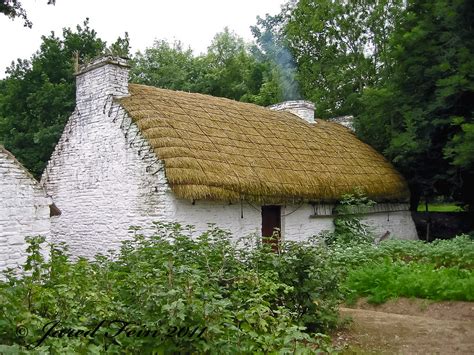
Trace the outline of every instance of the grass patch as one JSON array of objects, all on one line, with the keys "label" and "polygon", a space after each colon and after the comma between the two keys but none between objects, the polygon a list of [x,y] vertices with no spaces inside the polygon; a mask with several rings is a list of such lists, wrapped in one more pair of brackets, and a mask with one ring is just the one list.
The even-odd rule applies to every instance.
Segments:
[{"label": "grass patch", "polygon": [[[428,204],[428,211],[431,212],[463,212],[463,208],[453,203],[439,203],[431,204],[432,203]],[[418,206],[417,211],[420,212],[424,212],[426,211],[426,207],[424,203],[420,203]]]},{"label": "grass patch", "polygon": [[414,297],[435,300],[451,300],[474,301],[474,242],[471,236],[462,235],[450,240],[440,240],[430,243],[419,241],[389,240],[378,245],[357,245],[334,246],[332,250],[332,264],[343,273],[343,284],[346,291],[346,303],[350,304],[355,302],[359,297],[368,297],[369,302],[382,303],[391,298],[402,297]]},{"label": "grass patch", "polygon": [[415,262],[406,263],[401,261],[393,262],[387,260],[382,263],[369,263],[355,270],[349,272],[345,285],[351,290],[348,301],[352,301],[356,298],[367,297],[369,302],[382,303],[392,298],[403,297],[413,297],[429,299],[438,301],[445,300],[474,301],[474,271],[454,267],[444,268],[437,268],[435,264],[423,264]]}]

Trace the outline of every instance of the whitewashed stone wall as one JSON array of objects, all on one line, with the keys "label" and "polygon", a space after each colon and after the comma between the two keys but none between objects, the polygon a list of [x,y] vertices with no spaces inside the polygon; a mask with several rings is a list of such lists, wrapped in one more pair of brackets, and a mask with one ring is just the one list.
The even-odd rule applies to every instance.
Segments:
[{"label": "whitewashed stone wall", "polygon": [[354,117],[351,115],[345,115],[347,116],[342,116],[331,118],[328,120],[330,121],[344,126],[352,131],[355,131],[354,124],[353,119],[354,121]]},{"label": "whitewashed stone wall", "polygon": [[[154,221],[179,222],[185,225],[195,225],[197,232],[205,231],[210,223],[214,223],[220,227],[228,230],[238,237],[253,233],[261,233],[261,207],[248,204],[233,204],[204,201],[191,201],[176,199],[167,183],[162,164],[156,157],[147,142],[143,139],[127,114],[113,99],[112,95],[119,96],[128,94],[128,76],[125,64],[105,60],[93,63],[77,79],[77,106],[67,125],[42,178],[42,183],[61,211],[61,216],[53,219],[51,228],[54,241],[66,241],[75,255],[91,256],[97,253],[118,248],[121,242],[129,236],[128,228],[132,225],[147,227]],[[320,218],[309,218],[314,213],[312,205],[288,206],[282,209],[282,232],[285,240],[298,240],[333,228],[331,216]],[[394,215],[390,224],[384,222],[380,227],[383,231],[402,224],[406,219]]]},{"label": "whitewashed stone wall", "polygon": [[[334,231],[333,216],[331,212],[334,206],[332,205],[319,205],[315,213],[313,206],[305,204],[298,206],[286,206],[282,213],[282,222],[283,238],[287,240],[300,241],[325,231]],[[386,232],[390,232],[390,238],[407,239],[413,240],[418,239],[416,229],[411,214],[408,210],[408,204],[390,204],[383,203],[375,205],[366,215],[362,215],[361,220],[370,227],[376,237],[381,238]]]},{"label": "whitewashed stone wall", "polygon": [[0,146],[0,271],[10,267],[15,267],[25,261],[25,251],[26,245],[24,239],[27,236],[31,236],[42,235],[48,237],[50,232],[50,209],[51,199],[46,196],[44,190],[40,185],[10,153]]}]

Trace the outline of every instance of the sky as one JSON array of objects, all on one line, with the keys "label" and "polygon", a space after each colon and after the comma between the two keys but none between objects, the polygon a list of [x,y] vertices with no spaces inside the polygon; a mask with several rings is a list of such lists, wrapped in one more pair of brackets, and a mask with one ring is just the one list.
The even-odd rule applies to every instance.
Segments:
[{"label": "sky", "polygon": [[13,21],[5,16],[0,14],[0,78],[5,78],[5,70],[16,58],[27,59],[39,49],[42,35],[48,35],[53,30],[56,35],[60,35],[64,27],[74,28],[89,17],[91,28],[97,31],[99,37],[109,44],[128,31],[133,53],[151,46],[155,39],[178,40],[191,47],[196,54],[205,52],[215,34],[222,31],[226,26],[248,41],[252,40],[250,26],[255,25],[257,15],[263,17],[266,13],[277,14],[285,0],[128,0],[56,0],[56,6],[47,5],[47,0],[21,0],[23,6],[34,25],[31,29],[24,27],[22,19],[17,18]]}]

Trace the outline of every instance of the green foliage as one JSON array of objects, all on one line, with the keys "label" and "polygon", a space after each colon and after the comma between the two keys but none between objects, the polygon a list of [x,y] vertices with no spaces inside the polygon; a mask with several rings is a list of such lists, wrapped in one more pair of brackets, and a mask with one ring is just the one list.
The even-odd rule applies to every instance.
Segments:
[{"label": "green foliage", "polygon": [[165,41],[156,41],[154,46],[136,54],[131,71],[131,78],[133,82],[169,89],[196,92],[264,105],[268,105],[278,101],[280,91],[278,82],[269,63],[255,54],[250,46],[234,33],[225,28],[223,32],[216,34],[206,53],[195,56],[190,48],[185,49],[180,41],[171,44]]},{"label": "green foliage", "polygon": [[[433,212],[460,212],[464,211],[462,207],[456,204],[452,203],[431,203],[429,204],[428,205],[428,211]],[[417,211],[420,212],[425,212],[426,210],[426,206],[424,202],[418,205]]]},{"label": "green foliage", "polygon": [[[131,323],[126,329],[143,335],[140,330],[157,330],[158,337],[129,335],[123,332],[115,337],[110,336],[119,331],[120,323],[104,323],[94,336],[70,336],[51,335],[35,349],[42,353],[124,353],[152,352],[163,353],[190,352],[197,353],[270,353],[279,352],[313,353],[316,349],[329,351],[327,337],[318,333],[335,325],[337,313],[337,300],[341,297],[336,276],[324,261],[328,250],[310,241],[307,247],[291,244],[282,247],[279,253],[273,253],[265,246],[259,246],[253,238],[243,238],[238,249],[231,242],[227,233],[213,227],[195,239],[190,238],[193,229],[175,224],[155,223],[156,231],[152,237],[144,237],[138,228],[133,228],[134,238],[123,243],[120,252],[107,256],[99,255],[92,262],[84,259],[71,260],[64,246],[53,245],[47,262],[39,250],[44,238],[29,238],[29,257],[19,278],[13,270],[7,273],[7,282],[0,282],[0,330],[4,352],[25,352],[28,344],[37,345],[44,334],[43,327],[54,320],[60,321],[59,329],[70,328],[85,331],[93,329],[102,321],[122,320]],[[201,336],[181,336],[173,329],[204,329]],[[22,337],[14,332],[20,325],[29,329],[28,335]]]},{"label": "green foliage", "polygon": [[241,100],[245,96],[257,94],[263,80],[262,71],[264,67],[260,66],[250,52],[243,40],[234,33],[225,28],[224,32],[217,34],[208,48],[207,54],[201,58],[204,65],[204,70],[203,77],[199,80],[198,91],[220,97],[226,97],[237,100]]},{"label": "green foliage", "polygon": [[335,244],[331,246],[329,261],[333,270],[339,270],[344,281],[342,285],[346,292],[346,300],[350,302],[359,297],[366,296],[373,302],[383,302],[389,298],[398,297],[417,297],[438,300],[465,300],[472,301],[474,297],[474,240],[465,234],[450,240],[437,240],[431,243],[420,241],[396,240],[387,240],[378,245],[370,244],[357,244],[347,245]]},{"label": "green foliage", "polygon": [[472,76],[473,66],[474,39],[472,25],[474,18],[474,8],[472,1],[462,0],[420,0],[409,1],[387,43],[387,54],[391,59],[389,70],[385,71],[377,84],[365,89],[360,99],[361,109],[356,119],[356,125],[359,136],[385,154],[408,179],[412,193],[412,210],[416,209],[420,196],[445,195],[472,205],[474,201],[473,172],[473,149],[472,140],[474,80]]},{"label": "green foliage", "polygon": [[449,240],[436,240],[430,243],[419,240],[398,240],[396,239],[383,241],[379,244],[367,244],[337,245],[331,246],[331,260],[336,268],[341,268],[345,266],[349,269],[368,263],[382,262],[387,259],[394,262],[399,261],[409,262],[414,261],[420,263],[429,263],[434,264],[438,267],[459,267],[465,269],[474,269],[474,242],[471,236],[465,235],[460,235],[453,239]]},{"label": "green foliage", "polygon": [[155,41],[153,47],[147,48],[143,53],[139,52],[134,56],[132,67],[130,74],[132,82],[153,86],[175,90],[190,91],[196,83],[194,79],[199,73],[196,61],[190,48],[184,49],[181,42],[176,42],[172,44],[165,41]]},{"label": "green foliage", "polygon": [[[282,71],[290,74],[293,69],[296,74],[295,78],[299,84],[302,97],[317,103],[316,108],[318,117],[331,117],[339,115],[354,114],[358,104],[357,99],[364,88],[377,82],[380,75],[389,65],[390,59],[386,54],[386,43],[403,8],[403,1],[397,0],[372,1],[314,0],[303,0],[301,1],[289,1],[279,14],[258,19],[257,25],[252,29],[260,49],[279,64]],[[284,47],[293,56],[291,61],[278,58]],[[283,64],[293,62],[293,67]],[[275,46],[278,50],[275,57]]]},{"label": "green foliage", "polygon": [[295,317],[306,326],[309,331],[321,331],[331,329],[337,322],[338,313],[337,307],[343,296],[339,289],[339,274],[335,272],[327,261],[330,256],[328,249],[322,244],[318,238],[312,238],[303,242],[286,242],[282,244],[278,253],[269,253],[270,249],[263,254],[257,254],[258,262],[255,266],[261,269],[275,270],[278,276],[278,280],[286,285],[290,286],[284,293],[280,294],[280,303],[294,312]]},{"label": "green foliage", "polygon": [[463,118],[460,124],[458,120],[454,120],[453,124],[461,127],[461,131],[455,134],[452,139],[447,145],[444,150],[445,156],[449,159],[453,161],[453,164],[462,168],[471,169],[471,171],[474,166],[474,159],[472,158],[474,155],[474,123],[465,123]]},{"label": "green foliage", "polygon": [[337,206],[335,208],[336,216],[333,221],[335,227],[334,232],[324,233],[323,238],[328,245],[331,245],[335,243],[344,245],[349,244],[359,244],[372,243],[374,240],[374,236],[369,227],[369,226],[362,222],[361,219],[362,215],[371,207],[375,205],[375,202],[367,198],[362,190],[356,188],[353,193],[343,195]]},{"label": "green foliage", "polygon": [[432,264],[396,262],[386,261],[382,263],[370,263],[350,272],[344,285],[352,291],[349,298],[354,297],[368,296],[368,302],[382,303],[391,298],[402,297],[413,297],[437,300],[449,300],[474,301],[474,273],[470,270],[461,269],[456,267],[444,268],[437,268]]}]

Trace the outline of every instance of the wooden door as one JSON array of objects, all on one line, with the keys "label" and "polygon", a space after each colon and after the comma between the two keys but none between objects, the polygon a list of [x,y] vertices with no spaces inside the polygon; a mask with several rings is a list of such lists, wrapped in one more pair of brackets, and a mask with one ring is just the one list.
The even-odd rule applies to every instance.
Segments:
[{"label": "wooden door", "polygon": [[270,205],[268,206],[262,206],[261,210],[262,212],[262,236],[263,242],[271,244],[273,250],[277,251],[281,238],[281,206]]}]

